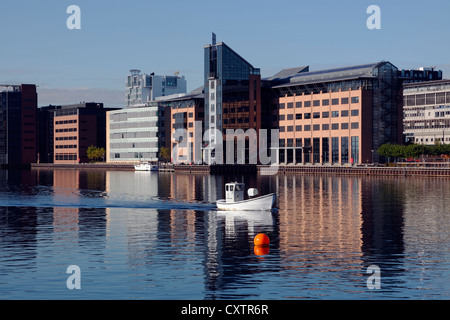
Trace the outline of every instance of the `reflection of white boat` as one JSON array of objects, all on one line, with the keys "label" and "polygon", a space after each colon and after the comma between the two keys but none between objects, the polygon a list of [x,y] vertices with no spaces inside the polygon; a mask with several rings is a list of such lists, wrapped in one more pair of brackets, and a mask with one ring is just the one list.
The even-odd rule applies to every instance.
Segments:
[{"label": "reflection of white boat", "polygon": [[217,200],[216,204],[219,210],[245,211],[250,210],[254,211],[263,210],[271,210],[275,201],[275,194],[272,193],[264,196],[255,197],[258,193],[257,189],[252,188],[248,190],[249,199],[244,199],[244,194],[245,184],[243,183],[232,182],[225,185],[225,189],[226,199]]},{"label": "reflection of white boat", "polygon": [[134,165],[135,170],[138,171],[157,171],[159,170],[158,165],[150,163],[151,162],[141,162],[138,164]]}]

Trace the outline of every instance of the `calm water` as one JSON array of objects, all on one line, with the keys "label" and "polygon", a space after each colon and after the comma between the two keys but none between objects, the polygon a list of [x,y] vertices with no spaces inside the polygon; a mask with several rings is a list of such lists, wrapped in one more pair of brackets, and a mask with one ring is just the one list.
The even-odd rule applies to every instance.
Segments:
[{"label": "calm water", "polygon": [[[382,178],[296,175],[262,176],[218,176],[139,172],[56,170],[0,171],[0,299],[450,299],[450,181],[431,178]],[[224,214],[215,210],[213,202],[223,197],[225,183],[231,180],[245,181],[247,187],[257,187],[261,194],[276,192],[278,212],[261,214]],[[69,290],[65,282],[70,275],[67,271],[69,265],[79,265],[81,289]],[[272,239],[267,253],[255,250],[252,238],[262,231]],[[366,271],[370,265],[378,265],[380,289],[369,290],[367,283],[370,276]]]}]

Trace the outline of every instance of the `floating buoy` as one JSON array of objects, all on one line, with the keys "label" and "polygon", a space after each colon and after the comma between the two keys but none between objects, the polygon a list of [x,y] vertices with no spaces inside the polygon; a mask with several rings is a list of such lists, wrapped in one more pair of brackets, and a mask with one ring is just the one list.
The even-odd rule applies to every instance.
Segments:
[{"label": "floating buoy", "polygon": [[254,239],[254,245],[257,246],[268,246],[270,242],[270,241],[269,237],[265,234],[263,233],[259,233],[261,234],[257,234]]}]

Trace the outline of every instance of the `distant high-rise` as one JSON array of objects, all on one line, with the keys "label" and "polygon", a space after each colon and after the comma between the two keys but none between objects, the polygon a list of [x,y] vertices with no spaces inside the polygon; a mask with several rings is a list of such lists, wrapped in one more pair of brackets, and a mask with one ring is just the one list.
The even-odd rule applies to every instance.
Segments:
[{"label": "distant high-rise", "polygon": [[186,93],[186,86],[187,88],[185,77],[178,75],[178,72],[171,76],[165,76],[155,75],[154,73],[148,74],[141,74],[141,70],[132,69],[129,76],[127,77],[126,88],[126,107],[130,106],[144,104],[155,100],[155,98],[180,93]]},{"label": "distant high-rise", "polygon": [[36,162],[37,146],[37,98],[36,85],[32,84],[23,84],[21,85],[0,85],[0,164],[28,164]]}]

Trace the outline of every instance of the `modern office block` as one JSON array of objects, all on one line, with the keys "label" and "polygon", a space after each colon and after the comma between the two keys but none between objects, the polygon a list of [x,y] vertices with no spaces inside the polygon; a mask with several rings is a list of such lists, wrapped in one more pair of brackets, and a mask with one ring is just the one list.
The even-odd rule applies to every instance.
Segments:
[{"label": "modern office block", "polygon": [[440,81],[434,81],[419,83],[412,83],[404,85],[403,91],[404,99],[403,103],[404,117],[404,133],[407,141],[422,144],[431,145],[438,142],[447,144],[450,143],[450,80],[442,80]]},{"label": "modern office block", "polygon": [[401,82],[398,78],[398,69],[390,63],[384,61],[378,63],[312,72],[306,72],[291,78],[288,83],[277,85],[273,87],[278,96],[278,116],[280,136],[279,147],[279,158],[281,163],[351,163],[356,164],[377,161],[378,157],[376,151],[380,145],[388,142],[395,143],[402,143],[402,119]]},{"label": "modern office block", "polygon": [[186,93],[186,89],[187,87],[185,78],[177,73],[172,76],[165,76],[155,75],[154,73],[148,74],[141,74],[141,70],[132,69],[129,76],[127,77],[126,86],[126,99],[127,103],[126,106],[141,105],[153,101],[158,97],[167,96],[180,93]]},{"label": "modern office block", "polygon": [[246,130],[251,128],[258,131],[261,127],[261,80],[260,69],[254,67],[227,45],[223,42],[217,43],[214,33],[212,43],[204,47],[205,116],[205,128],[209,133],[206,138],[209,141],[205,147],[206,159],[207,163],[213,163],[220,159],[224,159],[226,144],[221,148],[215,148],[219,138],[219,134],[225,134],[226,129],[239,129]]},{"label": "modern office block", "polygon": [[36,162],[37,146],[37,99],[36,86],[32,84],[23,84],[21,85],[0,85],[0,164],[6,164],[15,165],[28,164]]},{"label": "modern office block", "polygon": [[158,102],[152,102],[135,106],[109,112],[108,115],[107,135],[109,140],[107,154],[108,152],[107,162],[124,162],[157,161],[159,158],[159,154],[161,146],[165,146],[165,108]]},{"label": "modern office block", "polygon": [[62,106],[53,111],[53,119],[54,137],[53,142],[54,152],[54,163],[82,163],[89,162],[87,155],[87,149],[91,146],[106,148],[106,112],[113,109],[104,108],[102,103],[84,103]]}]

